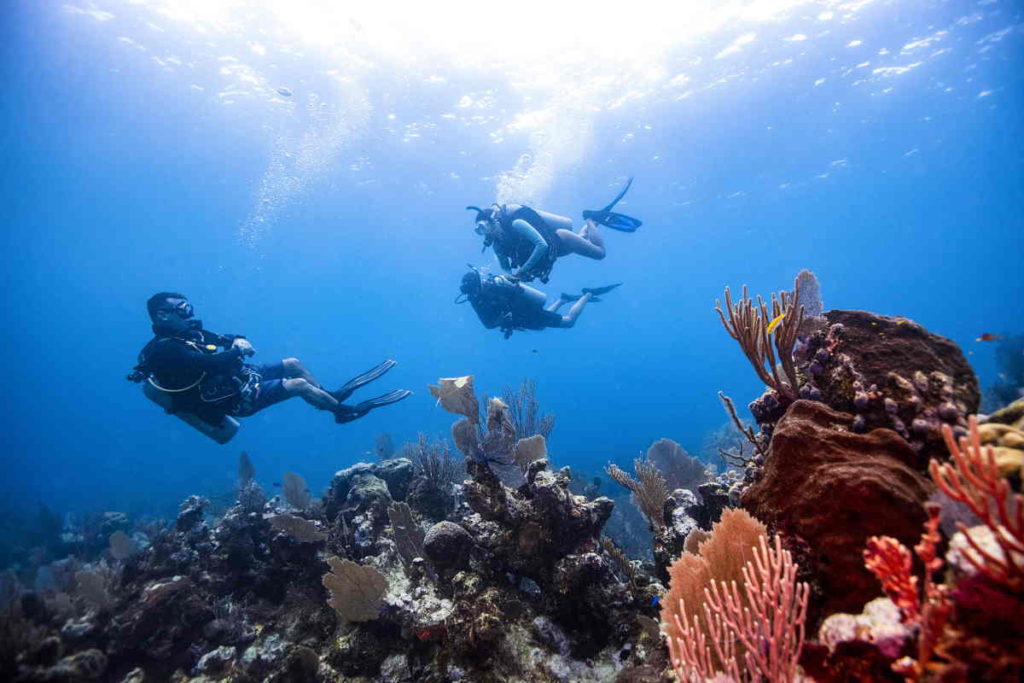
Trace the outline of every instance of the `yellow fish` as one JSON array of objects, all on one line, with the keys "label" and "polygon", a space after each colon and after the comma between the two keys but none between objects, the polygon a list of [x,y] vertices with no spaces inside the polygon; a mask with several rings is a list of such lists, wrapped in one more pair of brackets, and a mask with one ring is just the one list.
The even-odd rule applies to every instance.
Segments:
[{"label": "yellow fish", "polygon": [[777,327],[782,321],[785,317],[786,313],[782,313],[773,319],[769,324],[767,328],[767,334],[772,334]]}]

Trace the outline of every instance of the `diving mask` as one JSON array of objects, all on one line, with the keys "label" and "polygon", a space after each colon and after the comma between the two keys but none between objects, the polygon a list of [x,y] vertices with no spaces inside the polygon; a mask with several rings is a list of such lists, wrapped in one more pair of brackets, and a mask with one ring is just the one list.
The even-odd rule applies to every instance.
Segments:
[{"label": "diving mask", "polygon": [[187,320],[194,317],[194,310],[192,305],[187,301],[180,301],[179,303],[173,306],[160,309],[166,312],[174,312],[181,320]]}]

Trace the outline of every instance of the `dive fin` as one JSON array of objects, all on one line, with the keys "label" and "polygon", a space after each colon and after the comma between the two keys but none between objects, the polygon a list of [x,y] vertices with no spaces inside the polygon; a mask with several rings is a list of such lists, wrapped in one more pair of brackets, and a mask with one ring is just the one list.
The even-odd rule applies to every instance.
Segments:
[{"label": "dive fin", "polygon": [[623,198],[630,188],[634,178],[630,177],[624,187],[615,198],[614,200],[601,210],[602,213],[606,213],[611,211],[619,201]]},{"label": "dive fin", "polygon": [[335,422],[339,424],[348,423],[364,416],[372,410],[372,409],[396,403],[410,396],[413,392],[406,390],[399,389],[387,393],[377,397],[366,400],[354,406],[350,406],[342,404],[334,411],[335,415]]},{"label": "dive fin", "polygon": [[603,226],[623,232],[634,232],[642,225],[642,221],[629,216],[611,211],[625,195],[631,186],[634,178],[630,178],[612,202],[599,211],[587,210],[583,211],[583,218],[592,220]]},{"label": "dive fin", "polygon": [[620,286],[623,283],[616,283],[611,285],[595,288],[583,288],[582,291],[585,294],[589,293],[595,296],[603,295],[608,293]]},{"label": "dive fin", "polygon": [[374,408],[380,407],[396,403],[412,395],[413,392],[405,389],[397,389],[382,395],[369,399],[356,405],[355,408],[358,411],[368,411]]},{"label": "dive fin", "polygon": [[350,396],[357,389],[377,379],[382,376],[398,363],[390,359],[351,379],[347,382],[339,389],[331,394],[337,401],[342,402]]}]

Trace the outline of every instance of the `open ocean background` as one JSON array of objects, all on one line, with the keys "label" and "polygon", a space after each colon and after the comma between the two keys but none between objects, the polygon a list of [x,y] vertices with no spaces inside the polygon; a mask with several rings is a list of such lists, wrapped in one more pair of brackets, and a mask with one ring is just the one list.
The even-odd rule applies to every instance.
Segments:
[{"label": "open ocean background", "polygon": [[[597,473],[609,460],[626,464],[656,438],[674,438],[694,454],[726,418],[715,394],[722,389],[743,406],[761,392],[755,375],[712,311],[726,284],[764,295],[789,287],[802,267],[819,275],[825,306],[905,316],[962,345],[985,387],[995,381],[994,345],[974,341],[982,333],[1019,334],[1024,326],[1024,164],[1024,7],[1011,0],[924,2],[906,0],[686,2],[664,15],[662,2],[624,2],[612,13],[593,3],[376,3],[348,10],[319,1],[71,0],[67,3],[12,0],[0,12],[0,211],[4,325],[0,498],[12,512],[44,502],[58,512],[104,510],[170,515],[185,495],[229,492],[241,450],[249,453],[264,486],[295,470],[318,492],[336,470],[371,456],[377,434],[388,432],[397,446],[421,433],[445,437],[454,418],[434,405],[425,387],[440,377],[474,374],[480,392],[492,394],[535,377],[542,408],[558,416],[549,446],[554,464]],[[249,336],[262,363],[295,355],[331,387],[389,357],[400,366],[356,396],[365,398],[399,386],[417,395],[344,427],[296,399],[246,420],[236,440],[221,447],[156,408],[125,378],[150,335],[144,300],[162,289],[188,294],[209,330]],[[467,205],[513,200],[572,217],[607,204],[630,175],[637,179],[620,209],[645,221],[635,235],[603,230],[609,257],[600,263],[572,256],[557,263],[548,294],[622,281],[625,285],[585,311],[575,329],[515,334],[510,341],[481,327],[469,307],[452,304],[466,263],[496,267],[492,254],[482,254]]]}]

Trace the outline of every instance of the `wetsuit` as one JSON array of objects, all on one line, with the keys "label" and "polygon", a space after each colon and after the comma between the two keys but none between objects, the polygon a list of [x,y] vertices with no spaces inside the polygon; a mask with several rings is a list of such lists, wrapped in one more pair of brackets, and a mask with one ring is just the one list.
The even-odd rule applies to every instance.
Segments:
[{"label": "wetsuit", "polygon": [[225,415],[245,417],[288,397],[283,388],[284,369],[281,363],[257,366],[244,363],[241,349],[231,347],[238,335],[220,335],[204,330],[170,332],[154,326],[155,337],[139,353],[139,364],[135,367],[157,388],[170,394],[174,412],[186,412],[194,414],[212,425],[220,425]]},{"label": "wetsuit", "polygon": [[522,284],[512,282],[503,277],[493,275],[481,280],[480,290],[467,298],[481,322],[488,329],[501,328],[507,338],[515,330],[539,330],[551,327],[562,327],[563,317],[557,313],[544,309],[545,296],[542,292]]},{"label": "wetsuit", "polygon": [[561,244],[556,228],[552,226],[534,210],[526,206],[512,204],[496,206],[494,214],[501,227],[493,241],[494,250],[503,268],[507,271],[517,269],[524,275],[538,278],[543,282],[547,282],[555,261],[562,253]]}]

